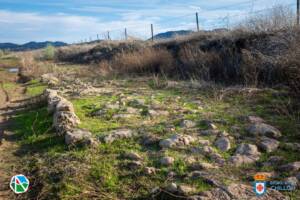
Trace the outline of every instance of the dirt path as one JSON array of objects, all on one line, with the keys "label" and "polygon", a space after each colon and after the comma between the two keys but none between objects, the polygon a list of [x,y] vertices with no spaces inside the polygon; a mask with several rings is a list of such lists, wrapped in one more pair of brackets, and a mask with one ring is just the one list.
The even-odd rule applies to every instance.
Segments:
[{"label": "dirt path", "polygon": [[18,159],[15,153],[18,148],[16,141],[14,141],[14,133],[8,131],[8,127],[13,124],[8,120],[12,116],[8,114],[15,110],[9,108],[12,106],[14,106],[12,102],[16,100],[22,99],[23,95],[24,88],[19,85],[12,91],[8,92],[2,87],[0,87],[0,200],[7,200],[14,199],[14,195],[9,187],[10,180],[13,175],[16,175],[17,171]]}]

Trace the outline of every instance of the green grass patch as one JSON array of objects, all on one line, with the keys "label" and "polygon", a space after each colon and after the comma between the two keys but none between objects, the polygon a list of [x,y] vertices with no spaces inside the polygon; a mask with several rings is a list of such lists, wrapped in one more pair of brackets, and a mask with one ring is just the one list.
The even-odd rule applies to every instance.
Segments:
[{"label": "green grass patch", "polygon": [[47,87],[47,85],[38,81],[39,80],[33,80],[27,84],[26,91],[26,95],[31,96],[37,96],[43,93],[44,91]]}]

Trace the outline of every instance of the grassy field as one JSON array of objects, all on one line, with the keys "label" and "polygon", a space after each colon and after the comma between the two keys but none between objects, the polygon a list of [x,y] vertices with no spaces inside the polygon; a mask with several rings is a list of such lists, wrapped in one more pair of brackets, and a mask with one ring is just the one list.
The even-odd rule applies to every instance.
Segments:
[{"label": "grassy field", "polygon": [[[223,130],[233,135],[240,134],[247,139],[245,129],[246,123],[239,117],[251,115],[259,116],[265,119],[267,123],[274,125],[280,129],[285,136],[285,140],[293,142],[300,140],[296,134],[300,129],[290,117],[280,112],[280,107],[289,103],[289,97],[283,97],[273,98],[279,91],[268,89],[257,91],[251,91],[235,92],[234,88],[225,90],[219,86],[212,88],[193,89],[186,87],[156,89],[152,87],[151,81],[131,80],[122,81],[122,87],[116,86],[112,93],[95,96],[69,97],[74,106],[76,113],[82,122],[79,127],[89,130],[98,138],[107,135],[109,131],[121,128],[128,128],[139,133],[135,138],[116,141],[110,144],[102,143],[95,148],[67,148],[63,142],[63,138],[56,136],[50,128],[52,119],[44,108],[18,114],[14,119],[17,125],[13,129],[20,138],[21,150],[26,159],[24,170],[27,171],[34,183],[34,190],[30,191],[29,196],[45,195],[49,198],[68,199],[89,199],[93,198],[110,199],[149,199],[153,188],[166,186],[171,182],[188,185],[196,188],[197,192],[206,191],[214,187],[200,179],[193,180],[185,177],[192,171],[187,160],[192,157],[199,161],[215,165],[214,161],[202,155],[191,153],[191,148],[202,146],[197,142],[185,147],[163,150],[157,145],[144,145],[142,141],[145,134],[154,136],[161,139],[167,138],[175,133],[184,134],[192,134],[208,128],[201,121],[206,120],[211,120],[215,122],[219,130]],[[256,172],[264,171],[271,172],[275,170],[277,166],[265,167],[255,164],[238,167],[223,166],[225,167],[210,170],[225,186],[237,180],[249,184],[249,179]],[[145,175],[142,168],[130,168],[130,162],[123,155],[129,152],[138,153],[142,158],[143,167],[153,167],[158,169],[154,175]],[[299,160],[299,153],[279,148],[276,152],[262,154],[259,164],[272,155],[283,155],[286,163]],[[117,102],[125,102],[117,109],[109,109],[105,114],[95,118],[90,114]],[[37,81],[33,81],[28,85],[27,92],[29,96],[40,94],[42,86]],[[112,116],[119,114],[124,114],[128,108],[134,108],[138,110],[136,116],[132,116],[121,119],[116,119]],[[170,115],[154,117],[149,116],[149,110],[153,109],[154,105],[158,109],[168,111]],[[173,165],[169,167],[162,166],[159,161],[162,156],[172,156],[175,160]],[[179,123],[184,119],[195,121],[198,125],[193,129],[183,128]],[[230,151],[224,153],[214,148],[223,158],[228,159],[234,153],[236,146],[234,139]],[[203,136],[202,139],[208,140],[213,144],[214,136]],[[170,172],[174,172],[176,176],[170,178]],[[299,192],[290,195],[298,196]]]}]

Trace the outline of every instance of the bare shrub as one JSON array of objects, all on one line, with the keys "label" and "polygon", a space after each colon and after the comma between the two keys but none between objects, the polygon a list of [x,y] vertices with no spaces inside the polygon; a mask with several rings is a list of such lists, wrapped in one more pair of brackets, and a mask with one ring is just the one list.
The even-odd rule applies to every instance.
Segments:
[{"label": "bare shrub", "polygon": [[171,53],[164,49],[155,49],[150,47],[148,48],[144,48],[140,50],[132,52],[126,53],[120,53],[115,56],[114,57],[112,63],[113,69],[119,72],[124,73],[162,73],[162,74],[171,72],[174,62],[174,60],[171,54]]},{"label": "bare shrub", "polygon": [[299,47],[300,43],[300,38],[298,38],[291,47],[289,52],[281,58],[280,63],[280,70],[282,78],[288,85],[292,92],[293,96],[300,98],[300,51]]},{"label": "bare shrub", "polygon": [[34,77],[38,77],[43,74],[51,72],[55,71],[54,70],[54,65],[49,63],[45,63],[36,61],[35,54],[34,52],[25,52],[19,55],[21,61],[19,62],[21,63],[20,74],[21,76]]},{"label": "bare shrub", "polygon": [[265,31],[271,31],[289,28],[294,26],[296,18],[294,13],[292,9],[290,7],[278,5],[272,8],[266,12],[256,14],[247,18],[246,20],[239,24],[236,28],[240,29],[244,29],[256,32]]},{"label": "bare shrub", "polygon": [[205,52],[198,48],[192,45],[187,45],[183,47],[182,48],[179,53],[179,58],[182,63],[182,66],[180,70],[181,74],[185,77],[190,78],[196,78],[201,80],[210,81],[212,78],[214,72],[220,67],[222,63],[221,62],[220,57],[217,53],[212,51],[210,52]]}]

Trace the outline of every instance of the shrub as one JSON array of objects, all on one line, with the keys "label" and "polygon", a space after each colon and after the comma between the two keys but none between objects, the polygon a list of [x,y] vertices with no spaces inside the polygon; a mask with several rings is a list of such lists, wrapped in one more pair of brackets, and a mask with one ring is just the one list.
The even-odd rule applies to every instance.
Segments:
[{"label": "shrub", "polygon": [[43,58],[46,60],[53,60],[55,56],[55,47],[53,47],[53,46],[49,44],[44,50],[43,53]]},{"label": "shrub", "polygon": [[137,51],[126,53],[120,53],[114,56],[112,63],[113,69],[121,73],[152,73],[156,74],[159,73],[163,74],[172,72],[174,61],[173,57],[172,57],[171,53],[164,49],[155,49],[151,47],[147,47]]}]

